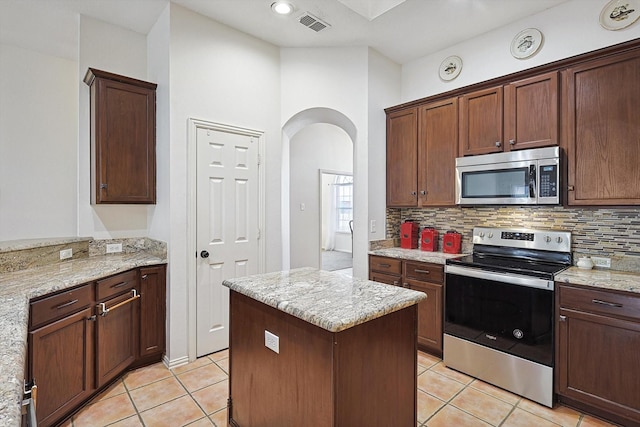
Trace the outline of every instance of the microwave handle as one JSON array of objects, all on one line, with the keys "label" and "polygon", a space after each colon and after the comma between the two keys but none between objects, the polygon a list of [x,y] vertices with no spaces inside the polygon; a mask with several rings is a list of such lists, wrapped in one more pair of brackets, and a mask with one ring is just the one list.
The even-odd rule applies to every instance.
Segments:
[{"label": "microwave handle", "polygon": [[530,165],[529,168],[529,186],[530,198],[535,199],[536,197],[536,187],[537,189],[536,180],[536,174],[537,170],[536,165]]}]

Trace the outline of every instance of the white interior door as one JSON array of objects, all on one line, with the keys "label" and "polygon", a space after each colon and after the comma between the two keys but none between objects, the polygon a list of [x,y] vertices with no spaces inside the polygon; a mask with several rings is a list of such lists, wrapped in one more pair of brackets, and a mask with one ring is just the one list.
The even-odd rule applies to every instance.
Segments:
[{"label": "white interior door", "polygon": [[196,243],[197,247],[196,294],[196,352],[198,357],[227,348],[229,343],[229,290],[222,285],[223,280],[258,273],[259,237],[258,139],[250,136],[199,127],[196,134],[197,155],[196,188]]}]

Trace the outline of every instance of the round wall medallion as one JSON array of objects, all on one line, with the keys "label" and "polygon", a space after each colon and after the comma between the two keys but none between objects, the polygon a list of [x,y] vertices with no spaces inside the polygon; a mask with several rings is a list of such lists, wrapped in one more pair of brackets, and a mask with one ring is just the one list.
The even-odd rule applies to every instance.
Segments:
[{"label": "round wall medallion", "polygon": [[522,31],[517,34],[512,41],[510,50],[513,57],[520,59],[528,58],[534,55],[541,47],[543,40],[542,34],[538,29],[530,28]]},{"label": "round wall medallion", "polygon": [[640,16],[640,0],[612,0],[605,5],[600,14],[599,21],[602,27],[608,30],[619,30],[627,27],[637,21]]},{"label": "round wall medallion", "polygon": [[462,61],[460,57],[456,56],[449,56],[440,64],[439,71],[439,75],[442,80],[449,81],[454,79],[460,74],[462,67]]}]

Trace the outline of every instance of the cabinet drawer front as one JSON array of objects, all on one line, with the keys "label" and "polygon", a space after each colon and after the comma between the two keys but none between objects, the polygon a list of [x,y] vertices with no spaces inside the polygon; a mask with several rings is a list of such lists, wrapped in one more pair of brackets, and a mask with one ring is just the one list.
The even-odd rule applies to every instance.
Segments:
[{"label": "cabinet drawer front", "polygon": [[405,261],[405,265],[404,274],[405,278],[410,278],[422,281],[437,283],[443,283],[444,275],[444,269],[442,265],[418,262]]},{"label": "cabinet drawer front", "polygon": [[385,284],[397,286],[401,286],[400,280],[400,276],[387,274],[375,272],[371,272],[370,276],[370,280]]},{"label": "cabinet drawer front", "polygon": [[386,273],[397,274],[402,274],[402,260],[398,259],[376,256],[370,256],[370,270],[375,271]]},{"label": "cabinet drawer front", "polygon": [[97,294],[96,297],[98,301],[130,290],[137,286],[137,270],[133,270],[123,273],[98,281],[96,289]]},{"label": "cabinet drawer front", "polygon": [[640,296],[626,295],[612,292],[572,287],[560,285],[560,306],[564,308],[571,308],[594,313],[623,317],[633,319],[640,320]]},{"label": "cabinet drawer front", "polygon": [[60,318],[90,306],[93,298],[93,288],[91,284],[87,284],[77,288],[52,296],[36,301],[31,303],[30,329],[34,329],[53,320]]}]

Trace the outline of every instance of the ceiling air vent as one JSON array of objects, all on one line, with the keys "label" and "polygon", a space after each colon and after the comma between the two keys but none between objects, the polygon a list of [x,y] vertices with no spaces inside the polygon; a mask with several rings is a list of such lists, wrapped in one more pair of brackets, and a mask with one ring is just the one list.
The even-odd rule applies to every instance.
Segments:
[{"label": "ceiling air vent", "polygon": [[317,32],[331,26],[329,24],[321,20],[308,12],[306,12],[299,18],[299,22],[305,26]]}]

